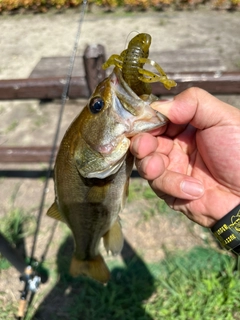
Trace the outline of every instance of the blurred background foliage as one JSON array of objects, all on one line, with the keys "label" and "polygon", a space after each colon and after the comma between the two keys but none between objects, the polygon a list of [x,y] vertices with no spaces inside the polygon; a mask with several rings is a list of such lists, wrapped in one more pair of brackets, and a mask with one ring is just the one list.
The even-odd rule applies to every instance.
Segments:
[{"label": "blurred background foliage", "polygon": [[[88,9],[91,13],[93,7],[99,7],[104,12],[114,12],[117,8],[121,7],[127,12],[135,12],[151,10],[161,11],[166,10],[191,10],[196,9],[200,6],[207,6],[213,9],[235,11],[240,9],[240,0],[88,0]],[[12,13],[21,11],[22,12],[28,12],[43,13],[48,11],[49,9],[54,8],[60,10],[77,7],[82,4],[82,0],[0,0],[0,13],[7,12]]]}]

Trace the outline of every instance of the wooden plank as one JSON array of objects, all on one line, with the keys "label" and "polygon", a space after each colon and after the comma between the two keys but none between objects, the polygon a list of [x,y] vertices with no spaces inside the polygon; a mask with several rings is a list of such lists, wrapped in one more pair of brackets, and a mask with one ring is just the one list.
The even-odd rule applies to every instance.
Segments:
[{"label": "wooden plank", "polygon": [[[57,99],[61,98],[64,86],[68,77],[70,57],[58,57],[54,58],[42,58],[30,75],[29,79],[22,79],[4,80],[0,81],[0,100],[25,99]],[[76,57],[74,63],[68,95],[69,98],[88,98],[98,83],[104,79],[106,75],[105,71],[101,67],[105,59],[105,53],[103,45],[90,45],[85,48],[84,57]],[[86,76],[83,76],[83,69],[85,72]]]},{"label": "wooden plank", "polygon": [[[29,78],[49,78],[58,77],[67,78],[68,72],[69,71],[70,57],[64,56],[60,57],[44,57],[40,59],[40,60],[34,68],[29,76]],[[80,56],[76,56],[74,63],[74,65],[72,75],[74,77],[84,77],[83,58]]]},{"label": "wooden plank", "polygon": [[[152,52],[150,54],[150,58],[160,64],[166,72],[189,72],[202,71],[206,72],[225,71],[225,66],[223,65],[215,48],[188,48],[186,49],[170,50],[166,51]],[[38,78],[67,77],[70,61],[70,56],[56,56],[54,57],[42,57],[34,68],[28,78]],[[72,74],[73,77],[84,77],[84,59],[95,59],[95,68],[101,69],[102,63],[105,62],[105,47],[99,44],[93,44],[86,47],[83,57],[79,56],[76,56]]]},{"label": "wooden plank", "polygon": [[240,94],[240,72],[222,72],[218,73],[208,72],[203,73],[201,72],[186,72],[184,73],[168,73],[168,77],[175,80],[177,83],[177,87],[168,90],[156,83],[153,84],[153,93],[156,95],[174,95],[179,93],[191,87],[198,87],[203,89],[207,91],[212,94]]},{"label": "wooden plank", "polygon": [[[28,147],[0,147],[0,163],[6,163],[10,164],[11,163],[49,163],[52,152],[52,147],[48,146],[40,147],[30,146]],[[0,171],[0,177],[5,177],[12,178],[16,177],[23,178],[34,178],[34,179],[42,177],[46,177],[48,174],[48,170],[29,170],[21,169],[19,170],[5,169]],[[135,167],[131,175],[132,178],[140,177]],[[54,154],[54,160],[57,154],[58,147],[57,147]],[[51,176],[53,176],[53,172],[51,172]]]},{"label": "wooden plank", "polygon": [[92,93],[95,89],[98,84],[99,83],[106,78],[106,74],[105,70],[102,69],[102,65],[105,61],[105,50],[103,46],[101,45],[90,45],[85,48],[83,59],[85,72],[86,74],[86,79],[89,90]]},{"label": "wooden plank", "polygon": [[[163,86],[158,83],[153,83],[153,93],[157,95],[175,95],[190,87],[196,86],[204,89],[213,94],[240,94],[240,72],[224,72],[220,73],[206,72],[205,73],[199,72],[188,72],[184,73],[169,73],[168,76],[176,81],[178,85],[170,91],[166,90]],[[61,98],[63,87],[65,80],[61,78],[42,78],[40,79],[26,79],[4,80],[0,80],[0,100],[27,99],[57,99]],[[69,94],[69,98],[75,99],[80,98],[89,98],[89,91],[86,84],[85,79],[78,77],[73,77],[71,80]]]},{"label": "wooden plank", "polygon": [[[0,147],[0,162],[3,163],[32,163],[49,162],[52,152],[52,147],[48,146],[38,147],[33,146],[27,147],[11,147],[5,146],[7,147]],[[57,148],[54,154],[54,159],[55,159],[57,152],[58,148]]]},{"label": "wooden plank", "polygon": [[[177,87],[169,91],[164,88],[163,86],[158,83],[153,84],[153,93],[157,95],[171,95],[179,93],[190,87],[196,86],[204,89],[213,94],[240,94],[240,72],[230,73],[225,72],[220,74],[212,73],[195,73],[189,72],[187,73],[180,73],[168,74],[169,78],[173,79],[178,83]],[[0,80],[0,100],[27,99],[57,99],[61,98],[63,88],[65,80],[61,78],[42,78],[40,79],[26,79],[4,80]],[[71,79],[69,94],[69,98],[75,99],[78,98],[89,98],[89,91],[86,84],[85,79],[79,77],[75,77]]]},{"label": "wooden plank", "polygon": [[[26,79],[0,80],[0,100],[30,99],[57,99],[61,98],[64,86],[66,79],[61,78],[48,78]],[[75,77],[71,79],[69,92],[68,96],[73,99],[78,98],[89,98],[89,91],[86,83],[85,78]]]},{"label": "wooden plank", "polygon": [[155,52],[150,52],[150,58],[160,64],[163,69],[168,73],[170,72],[174,73],[179,72],[215,72],[226,71],[226,67],[223,64],[220,58],[216,48],[183,48],[176,50],[161,51]]}]

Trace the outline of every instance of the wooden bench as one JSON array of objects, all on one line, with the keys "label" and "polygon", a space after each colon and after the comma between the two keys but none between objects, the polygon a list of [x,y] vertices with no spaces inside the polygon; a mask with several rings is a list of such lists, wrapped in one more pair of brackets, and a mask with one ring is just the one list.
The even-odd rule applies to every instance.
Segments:
[{"label": "wooden bench", "polygon": [[[216,52],[214,53],[213,49],[182,49],[177,51],[166,51],[151,54],[152,59],[159,62],[163,66],[169,77],[173,79],[178,83],[177,87],[169,91],[159,84],[153,84],[153,93],[157,95],[175,95],[190,87],[196,86],[204,89],[213,94],[240,94],[240,86],[239,82],[240,72],[226,72],[225,67],[221,63]],[[57,99],[61,98],[68,70],[69,61],[70,57],[46,57],[41,59],[30,75],[28,79],[0,80],[0,100],[27,99]],[[106,74],[100,67],[105,60],[105,51],[102,45],[96,46],[88,46],[85,51],[83,57],[76,57],[75,64],[70,84],[69,95],[69,99],[87,98],[101,80],[105,78]]]},{"label": "wooden bench", "polygon": [[[165,95],[175,95],[190,87],[196,86],[204,89],[213,94],[240,94],[240,72],[227,72],[225,66],[221,64],[217,54],[213,49],[207,49],[183,49],[176,51],[164,51],[151,54],[151,58],[160,63],[170,78],[177,82],[177,87],[169,91],[157,83],[153,84],[153,93],[158,96]],[[64,85],[66,81],[66,76],[69,63],[69,57],[47,57],[41,59],[30,75],[28,79],[0,80],[0,100],[27,99],[57,99],[61,98]],[[101,66],[105,59],[105,51],[103,46],[99,45],[95,46],[88,46],[85,51],[83,57],[76,57],[68,95],[70,99],[87,98],[99,82],[106,77],[106,73],[102,70]],[[6,147],[0,147],[0,162],[7,163],[44,162],[48,162],[50,158],[51,147]]]}]

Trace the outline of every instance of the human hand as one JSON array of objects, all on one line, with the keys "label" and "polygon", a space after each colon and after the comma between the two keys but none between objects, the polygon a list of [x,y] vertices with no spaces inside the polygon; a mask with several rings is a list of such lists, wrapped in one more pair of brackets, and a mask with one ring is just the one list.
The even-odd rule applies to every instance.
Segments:
[{"label": "human hand", "polygon": [[152,104],[152,108],[167,116],[170,121],[168,125],[150,133],[142,133],[132,138],[130,149],[132,153],[136,158],[136,166],[141,176],[149,181],[150,186],[159,197],[165,200],[168,205],[175,210],[182,212],[192,220],[207,228],[212,226],[232,209],[240,203],[240,110],[219,100],[205,91],[197,88],[191,88],[176,96],[173,101],[162,102],[157,101]]}]

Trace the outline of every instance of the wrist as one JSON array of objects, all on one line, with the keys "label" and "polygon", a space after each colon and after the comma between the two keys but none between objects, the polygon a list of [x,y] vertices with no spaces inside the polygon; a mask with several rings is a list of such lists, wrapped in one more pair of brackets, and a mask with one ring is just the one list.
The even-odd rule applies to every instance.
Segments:
[{"label": "wrist", "polygon": [[240,204],[239,204],[227,214],[218,221],[211,229],[212,232],[215,237],[221,244],[224,248],[230,251],[232,251],[236,254],[240,255]]}]

